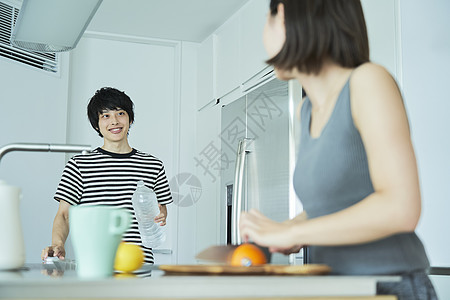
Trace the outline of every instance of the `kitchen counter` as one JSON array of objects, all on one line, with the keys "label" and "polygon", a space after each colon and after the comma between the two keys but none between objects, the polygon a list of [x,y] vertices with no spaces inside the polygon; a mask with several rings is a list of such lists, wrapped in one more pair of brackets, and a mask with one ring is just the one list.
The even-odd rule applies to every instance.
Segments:
[{"label": "kitchen counter", "polygon": [[111,278],[99,280],[84,280],[77,278],[74,263],[58,263],[52,264],[26,264],[24,268],[17,271],[0,272],[0,298],[16,299],[33,298],[110,298],[185,299],[213,298],[218,299],[233,298],[237,299],[250,298],[269,298],[309,299],[313,297],[317,299],[397,299],[392,296],[375,296],[376,285],[377,281],[398,281],[400,277],[388,276],[225,276],[182,276],[166,275],[155,266],[143,267],[137,276],[126,277],[119,274]]}]

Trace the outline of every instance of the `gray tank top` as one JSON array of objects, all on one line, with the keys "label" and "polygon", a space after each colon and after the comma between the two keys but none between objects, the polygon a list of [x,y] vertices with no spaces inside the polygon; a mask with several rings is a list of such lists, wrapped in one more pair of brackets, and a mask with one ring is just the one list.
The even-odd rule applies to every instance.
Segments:
[{"label": "gray tank top", "polygon": [[[309,218],[314,218],[339,211],[355,204],[374,192],[370,177],[365,149],[360,135],[353,122],[351,113],[349,79],[340,93],[330,118],[317,139],[310,136],[311,102],[306,97],[301,109],[301,133],[297,164],[294,175],[294,188]],[[429,263],[423,245],[414,232],[395,235],[369,243],[347,246],[308,246],[308,263],[322,263],[330,266],[334,274],[358,275],[397,274],[417,270],[428,269]]]}]

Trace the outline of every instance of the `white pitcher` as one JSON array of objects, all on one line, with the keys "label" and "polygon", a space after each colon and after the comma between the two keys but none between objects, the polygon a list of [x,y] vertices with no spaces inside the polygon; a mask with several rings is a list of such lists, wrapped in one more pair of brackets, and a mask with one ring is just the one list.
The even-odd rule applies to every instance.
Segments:
[{"label": "white pitcher", "polygon": [[23,235],[21,223],[19,204],[21,196],[21,190],[17,187],[11,186],[0,180],[0,239],[1,243],[0,250],[0,270],[10,270],[19,268],[23,266],[25,261],[25,251]]}]

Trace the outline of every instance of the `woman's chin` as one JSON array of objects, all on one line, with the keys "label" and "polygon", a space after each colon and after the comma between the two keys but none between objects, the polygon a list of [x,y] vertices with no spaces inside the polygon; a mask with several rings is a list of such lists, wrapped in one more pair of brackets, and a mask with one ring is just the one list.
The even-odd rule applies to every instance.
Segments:
[{"label": "woman's chin", "polygon": [[274,68],[274,70],[276,77],[280,80],[286,81],[296,78],[293,75],[292,71],[283,70],[283,69]]}]

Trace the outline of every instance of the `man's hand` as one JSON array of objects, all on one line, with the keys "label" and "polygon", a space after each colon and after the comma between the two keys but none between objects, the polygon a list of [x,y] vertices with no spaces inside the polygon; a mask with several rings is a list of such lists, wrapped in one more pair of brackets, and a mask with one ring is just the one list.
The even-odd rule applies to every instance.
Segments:
[{"label": "man's hand", "polygon": [[43,249],[41,255],[42,260],[44,260],[48,257],[57,257],[62,260],[65,258],[66,254],[64,246],[66,240],[69,233],[69,212],[70,204],[63,200],[60,200],[60,204],[53,223],[52,236],[52,245]]},{"label": "man's hand", "polygon": [[62,260],[64,260],[66,255],[64,246],[58,245],[53,245],[43,249],[41,255],[41,259],[44,260],[48,257],[57,257]]},{"label": "man's hand", "polygon": [[156,216],[154,220],[155,222],[160,224],[160,226],[164,226],[166,225],[167,211],[166,205],[157,204],[159,205],[160,213],[160,214]]}]

